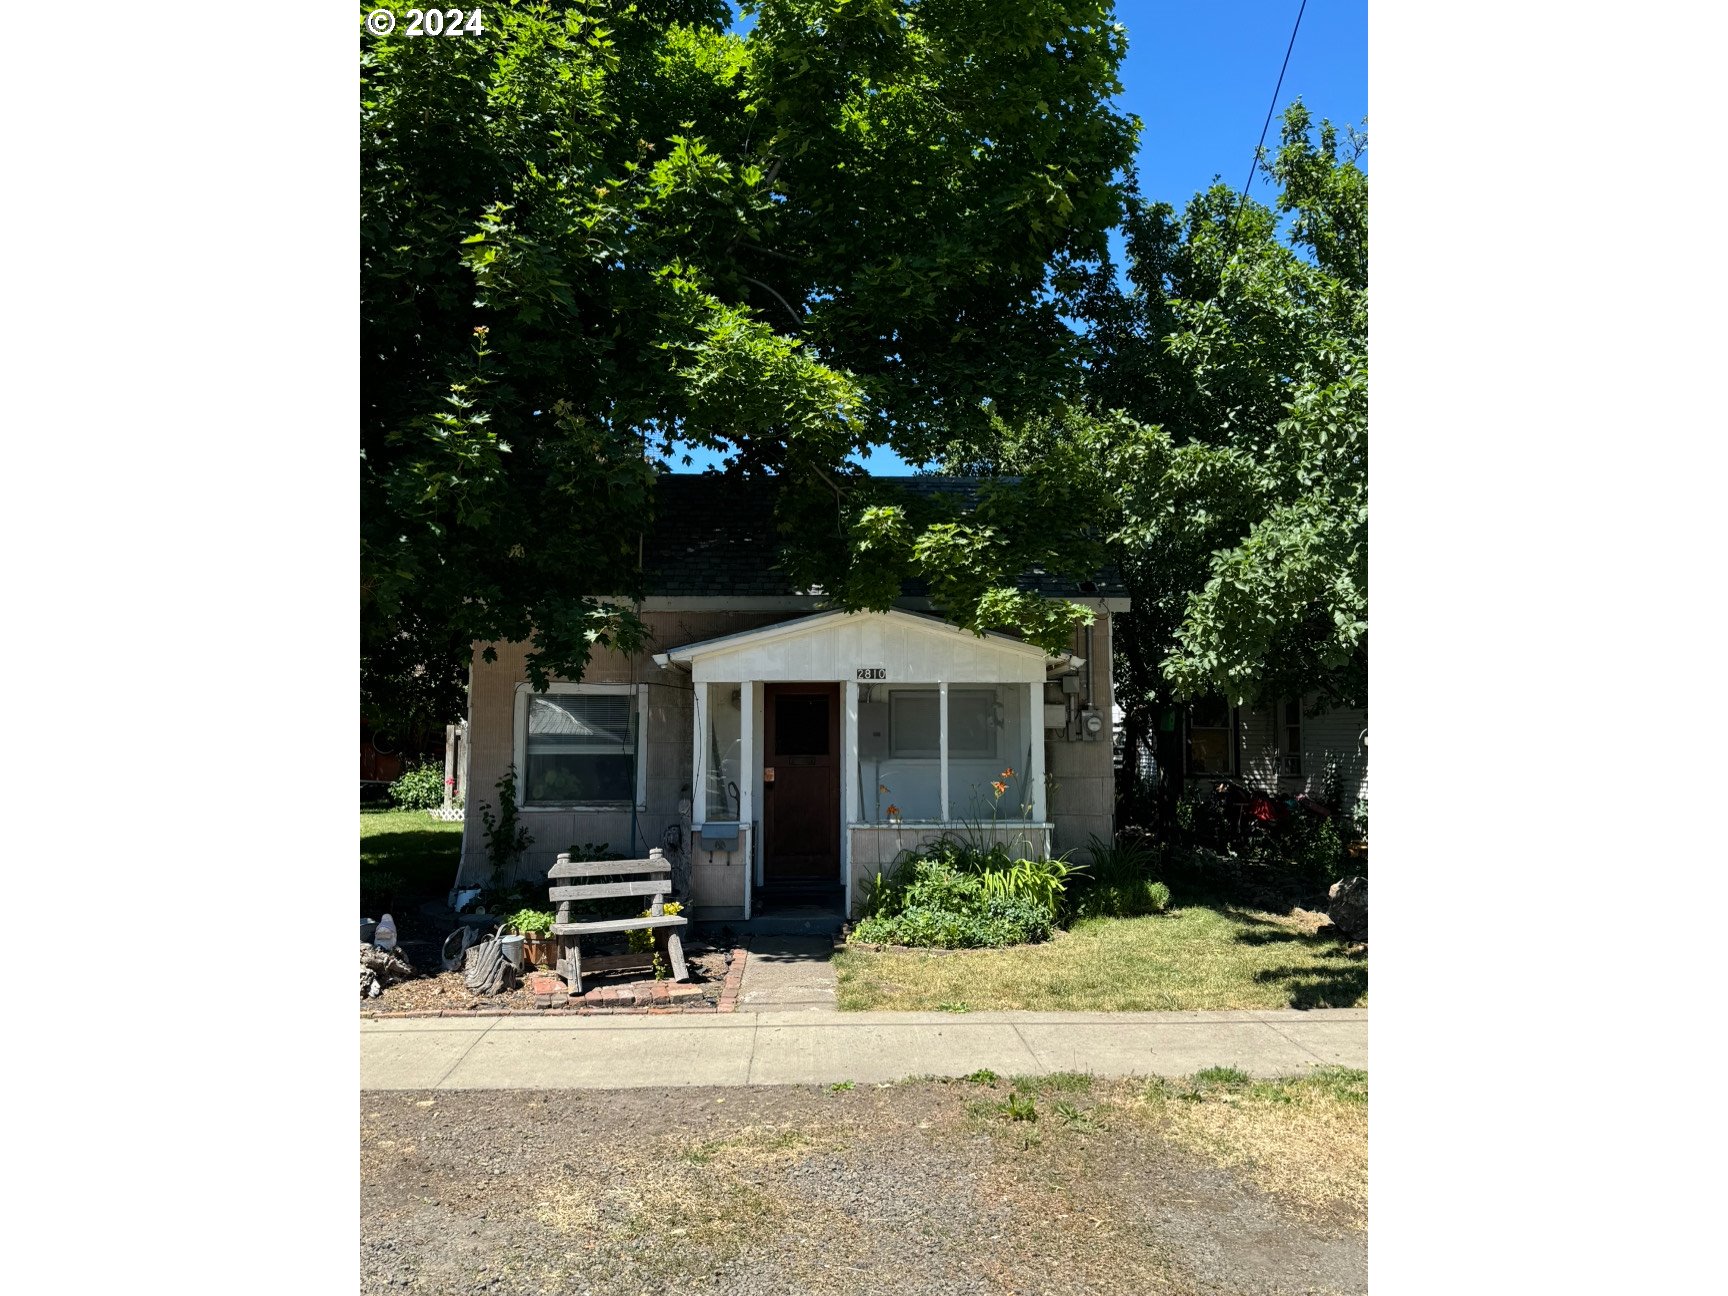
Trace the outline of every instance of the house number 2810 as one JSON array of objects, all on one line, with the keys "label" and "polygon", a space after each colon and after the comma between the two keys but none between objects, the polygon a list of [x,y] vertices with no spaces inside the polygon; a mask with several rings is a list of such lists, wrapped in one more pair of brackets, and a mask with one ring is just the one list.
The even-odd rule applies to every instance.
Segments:
[{"label": "house number 2810", "polygon": [[863,666],[856,668],[856,680],[861,682],[868,681],[885,682],[889,676],[885,667],[875,666],[866,667]]}]

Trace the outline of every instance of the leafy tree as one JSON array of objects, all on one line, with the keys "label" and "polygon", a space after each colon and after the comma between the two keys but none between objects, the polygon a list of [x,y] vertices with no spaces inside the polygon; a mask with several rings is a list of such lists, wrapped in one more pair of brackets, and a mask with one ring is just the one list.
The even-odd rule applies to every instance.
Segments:
[{"label": "leafy tree", "polygon": [[1328,122],[1315,131],[1299,102],[1284,115],[1281,146],[1266,169],[1280,189],[1276,211],[1291,215],[1288,244],[1279,238],[1274,213],[1217,188],[1196,197],[1179,222],[1169,207],[1131,202],[1127,225],[1128,291],[1097,276],[1085,301],[1100,353],[1089,394],[1096,407],[1126,411],[1134,425],[1107,439],[1118,553],[1136,602],[1121,638],[1122,698],[1143,732],[1161,704],[1213,691],[1253,705],[1311,693],[1334,703],[1365,704],[1367,687],[1367,181],[1355,162],[1367,139],[1351,131],[1343,142]]},{"label": "leafy tree", "polygon": [[[1079,272],[1068,283],[1070,308],[1085,327],[1090,353],[1082,407],[1002,430],[1001,448],[976,468],[1082,480],[1103,506],[1094,515],[1133,598],[1133,610],[1114,624],[1119,700],[1128,712],[1131,741],[1148,736],[1157,710],[1211,691],[1250,705],[1312,693],[1334,703],[1365,703],[1367,647],[1366,175],[1355,165],[1366,136],[1315,127],[1299,102],[1284,115],[1281,147],[1265,168],[1280,189],[1276,210],[1246,202],[1221,184],[1196,196],[1182,214],[1130,191],[1124,225],[1126,263]],[[1291,217],[1287,242],[1278,232],[1280,212]]]},{"label": "leafy tree", "polygon": [[366,694],[376,708],[437,706],[459,684],[472,641],[528,640],[530,677],[579,676],[594,644],[635,647],[643,631],[627,604],[594,597],[637,594],[640,537],[651,516],[653,459],[683,443],[722,450],[733,472],[775,475],[793,573],[857,606],[880,606],[886,584],[870,570],[883,557],[954,575],[939,592],[956,620],[975,625],[1022,619],[1036,632],[1075,614],[1014,593],[1010,578],[1026,544],[997,545],[985,522],[925,534],[904,513],[890,526],[848,456],[884,443],[919,462],[950,446],[981,446],[995,414],[1021,418],[1047,408],[1074,384],[1076,345],[1053,290],[1060,276],[1103,255],[1137,125],[1108,106],[1126,39],[1106,0],[758,0],[748,35],[733,32],[722,0],[503,0],[485,9],[485,33],[449,39],[362,37],[362,643]]}]

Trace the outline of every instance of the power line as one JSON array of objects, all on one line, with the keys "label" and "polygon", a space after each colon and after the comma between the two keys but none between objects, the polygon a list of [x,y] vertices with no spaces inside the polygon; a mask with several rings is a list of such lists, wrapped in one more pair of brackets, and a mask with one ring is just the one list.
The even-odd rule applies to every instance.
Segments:
[{"label": "power line", "polygon": [[1276,109],[1284,77],[1306,6],[1306,0],[1302,0],[1271,101],[1245,185],[1239,200],[1237,212],[1232,221],[1232,230],[1238,219],[1259,164],[1270,122]]}]

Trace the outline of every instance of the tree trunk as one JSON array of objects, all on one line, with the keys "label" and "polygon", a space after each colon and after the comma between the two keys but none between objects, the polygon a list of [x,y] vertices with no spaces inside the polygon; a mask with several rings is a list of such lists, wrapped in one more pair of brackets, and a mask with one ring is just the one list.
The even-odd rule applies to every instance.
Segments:
[{"label": "tree trunk", "polygon": [[381,950],[371,946],[360,946],[360,967],[376,974],[383,983],[388,984],[392,981],[406,979],[416,975],[413,967],[396,952]]}]

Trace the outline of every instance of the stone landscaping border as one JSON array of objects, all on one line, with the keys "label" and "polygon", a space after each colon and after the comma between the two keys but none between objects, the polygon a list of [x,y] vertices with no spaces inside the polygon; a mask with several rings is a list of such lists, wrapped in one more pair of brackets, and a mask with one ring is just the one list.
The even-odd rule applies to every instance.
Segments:
[{"label": "stone landscaping border", "polygon": [[525,985],[535,996],[536,1006],[532,1009],[482,1008],[362,1013],[362,1020],[539,1016],[550,1012],[562,1015],[657,1015],[735,1012],[748,952],[742,945],[731,950],[718,1004],[708,1002],[701,986],[660,981],[643,983],[648,995],[639,997],[636,986],[598,986],[578,997],[570,994],[562,978],[553,973],[537,972],[526,974]]}]

